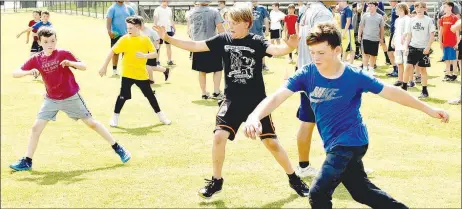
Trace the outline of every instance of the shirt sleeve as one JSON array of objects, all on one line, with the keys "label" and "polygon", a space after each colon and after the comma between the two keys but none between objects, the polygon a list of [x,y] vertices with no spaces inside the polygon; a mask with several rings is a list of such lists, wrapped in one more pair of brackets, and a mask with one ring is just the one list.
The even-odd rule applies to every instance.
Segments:
[{"label": "shirt sleeve", "polygon": [[359,82],[361,90],[365,93],[370,92],[375,94],[379,94],[383,89],[384,88],[384,84],[376,78],[372,76],[368,73],[363,70],[360,70],[358,75],[359,77]]},{"label": "shirt sleeve", "polygon": [[435,23],[434,25],[433,19],[429,18],[430,21],[428,22],[430,22],[429,27],[429,33],[435,32],[436,30]]},{"label": "shirt sleeve", "polygon": [[79,62],[79,60],[69,51],[65,51],[64,54],[64,60],[68,60],[74,62]]},{"label": "shirt sleeve", "polygon": [[114,7],[111,6],[108,10],[107,13],[107,18],[109,18],[113,19],[114,17]]},{"label": "shirt sleeve", "polygon": [[288,80],[285,85],[286,88],[293,92],[306,91],[307,91],[307,82],[305,82],[309,79],[306,79],[308,75],[309,71],[309,65],[308,65],[303,68],[303,69],[296,71],[296,73],[288,79]]},{"label": "shirt sleeve", "polygon": [[207,46],[211,52],[221,52],[224,50],[224,46],[225,42],[224,37],[226,34],[219,34],[215,36],[205,41],[205,42]]},{"label": "shirt sleeve", "polygon": [[119,54],[125,51],[125,42],[126,38],[125,37],[127,36],[122,36],[124,37],[120,38],[112,48],[112,49],[115,54]]},{"label": "shirt sleeve", "polygon": [[385,27],[385,19],[384,21],[383,16],[381,16],[381,20],[380,27]]},{"label": "shirt sleeve", "polygon": [[131,16],[135,15],[135,11],[134,8],[133,8],[130,6],[128,6],[129,14]]},{"label": "shirt sleeve", "polygon": [[156,51],[153,44],[147,36],[145,40],[145,41],[148,48],[148,50],[151,54],[151,52],[155,52]]},{"label": "shirt sleeve", "polygon": [[263,52],[258,55],[262,58],[265,56],[271,57],[273,56],[267,53],[266,52],[266,51],[270,44],[268,40],[267,41],[264,37],[257,35],[255,35],[254,38],[255,40],[259,41],[259,43],[261,47],[261,52]]},{"label": "shirt sleeve", "polygon": [[39,22],[35,23],[32,27],[34,30],[36,30],[40,28],[43,24],[42,22]]},{"label": "shirt sleeve", "polygon": [[345,13],[346,18],[352,18],[353,16],[352,10],[348,9],[347,10],[346,8]]},{"label": "shirt sleeve", "polygon": [[29,71],[33,69],[38,69],[37,66],[35,58],[35,56],[31,56],[21,67],[21,69],[25,71]]},{"label": "shirt sleeve", "polygon": [[264,16],[264,18],[268,18],[269,20],[269,14],[267,9],[266,11],[266,9],[262,7],[263,12]]},{"label": "shirt sleeve", "polygon": [[215,17],[216,15],[215,20],[215,25],[218,25],[219,23],[223,23],[224,21],[222,17],[218,11],[217,10]]}]

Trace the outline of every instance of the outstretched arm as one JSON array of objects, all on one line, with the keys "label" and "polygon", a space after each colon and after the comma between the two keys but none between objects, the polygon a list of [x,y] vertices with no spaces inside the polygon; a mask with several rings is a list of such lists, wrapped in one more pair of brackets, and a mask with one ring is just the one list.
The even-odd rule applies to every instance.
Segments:
[{"label": "outstretched arm", "polygon": [[433,108],[424,103],[410,95],[410,94],[397,87],[389,86],[390,85],[385,85],[383,89],[378,95],[388,100],[393,101],[402,105],[405,106],[411,107],[411,108],[419,110],[427,114],[432,117],[439,119],[443,122],[447,123],[449,121],[449,117],[448,113],[443,110]]},{"label": "outstretched arm", "polygon": [[17,35],[16,37],[18,38],[24,33],[32,31],[32,27],[28,27],[28,28],[22,31],[18,34]]},{"label": "outstretched arm", "polygon": [[250,138],[255,139],[257,135],[262,134],[262,127],[260,121],[263,118],[267,116],[284,102],[288,98],[295,93],[285,87],[281,87],[278,91],[264,99],[248,117],[244,130],[245,135]]},{"label": "outstretched arm", "polygon": [[64,66],[68,66],[82,71],[86,70],[86,64],[84,62],[76,61],[63,60],[60,64],[61,65],[64,67]]},{"label": "outstretched arm", "polygon": [[113,56],[115,54],[113,50],[111,49],[106,58],[104,63],[99,72],[99,74],[101,77],[105,75],[106,75],[107,69],[107,67]]},{"label": "outstretched arm", "polygon": [[201,52],[210,51],[210,50],[206,44],[205,41],[189,41],[177,39],[168,35],[164,27],[154,26],[153,25],[153,29],[156,30],[160,37],[164,40],[177,47],[188,51],[195,52]]},{"label": "outstretched arm", "polygon": [[274,56],[281,56],[286,55],[293,51],[293,50],[297,48],[299,39],[298,36],[294,35],[289,36],[289,40],[284,40],[286,44],[276,45],[270,44],[267,49],[265,52]]},{"label": "outstretched arm", "polygon": [[32,75],[36,77],[39,75],[39,71],[35,69],[30,70],[26,71],[27,70],[21,70],[23,69],[19,68],[13,72],[12,75],[15,78],[20,78],[28,75]]}]

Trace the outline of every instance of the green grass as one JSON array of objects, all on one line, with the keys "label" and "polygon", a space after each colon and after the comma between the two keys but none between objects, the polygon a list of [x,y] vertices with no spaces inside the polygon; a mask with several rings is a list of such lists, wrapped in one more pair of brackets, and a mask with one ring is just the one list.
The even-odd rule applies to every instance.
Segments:
[{"label": "green grass", "polygon": [[[174,59],[178,66],[174,69],[169,83],[163,83],[161,74],[154,74],[158,84],[155,88],[161,108],[174,123],[169,126],[160,125],[149,104],[137,88],[132,89],[133,99],[127,102],[122,112],[120,122],[121,128],[109,128],[115,137],[132,152],[133,158],[127,165],[121,165],[119,158],[104,140],[80,122],[75,122],[62,113],[58,113],[58,121],[49,123],[44,131],[34,158],[34,171],[12,173],[8,167],[25,153],[30,129],[43,100],[44,87],[41,82],[32,81],[32,77],[13,79],[10,74],[28,58],[30,45],[25,43],[25,38],[16,39],[14,35],[24,28],[31,15],[27,13],[1,15],[1,108],[1,207],[8,207],[177,207],[252,207],[295,208],[308,207],[307,198],[298,198],[289,187],[286,175],[273,158],[260,142],[246,139],[240,131],[235,141],[228,143],[223,175],[225,179],[224,192],[212,202],[202,202],[195,193],[204,185],[203,178],[210,178],[212,174],[211,157],[212,134],[217,108],[214,102],[202,101],[196,72],[190,70],[189,52],[173,48]],[[432,57],[429,104],[448,110],[451,116],[450,124],[443,124],[419,112],[384,100],[375,95],[365,94],[363,98],[362,113],[370,134],[370,149],[364,160],[366,166],[375,170],[371,177],[373,182],[397,199],[414,208],[433,207],[461,207],[461,107],[445,104],[446,100],[456,98],[460,93],[460,83],[442,83],[443,64],[435,62],[441,57],[441,52],[435,43],[436,52]],[[100,78],[97,73],[109,49],[104,20],[78,16],[71,16],[53,13],[50,18],[58,32],[58,46],[70,50],[88,65],[87,71],[75,73],[82,95],[96,119],[108,124],[120,86],[120,79],[108,77]],[[296,138],[299,122],[294,115],[299,104],[299,96],[294,96],[273,113],[273,118],[278,135],[294,166],[298,160]],[[292,72],[294,67],[281,58],[267,59],[272,71],[264,76],[268,92],[274,92],[283,82],[285,68]],[[353,201],[344,187],[340,185],[333,195],[334,207],[365,207]],[[325,157],[319,135],[315,132],[311,155],[311,163],[318,169]],[[395,80],[383,76],[389,69],[380,67],[379,76],[385,83],[391,83]],[[178,35],[186,38],[185,27],[178,27]],[[162,65],[166,62],[164,47],[161,53]],[[409,92],[417,97],[421,86]],[[381,56],[378,65],[384,65]]]}]

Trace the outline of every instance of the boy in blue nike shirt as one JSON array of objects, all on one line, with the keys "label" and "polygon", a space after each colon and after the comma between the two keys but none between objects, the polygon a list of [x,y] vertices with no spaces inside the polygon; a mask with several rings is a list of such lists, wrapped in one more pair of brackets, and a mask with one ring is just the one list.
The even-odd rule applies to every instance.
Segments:
[{"label": "boy in blue nike shirt", "polygon": [[370,182],[364,170],[362,159],[366,153],[368,146],[368,133],[359,110],[361,105],[361,99],[362,93],[371,92],[384,98],[421,111],[432,117],[440,119],[444,122],[448,122],[450,116],[443,110],[435,109],[420,101],[401,89],[384,84],[364,71],[345,64],[340,60],[339,56],[342,52],[340,32],[333,23],[323,23],[315,26],[306,39],[311,51],[314,63],[306,66],[289,79],[287,83],[275,93],[262,101],[248,117],[244,131],[246,136],[254,138],[261,133],[260,119],[268,115],[294,93],[300,91],[304,92],[309,97],[326,153],[326,159],[311,186],[309,194],[309,202],[313,208],[332,208],[332,194],[336,187],[342,182],[355,200],[372,208],[408,208],[403,204],[397,201]]}]

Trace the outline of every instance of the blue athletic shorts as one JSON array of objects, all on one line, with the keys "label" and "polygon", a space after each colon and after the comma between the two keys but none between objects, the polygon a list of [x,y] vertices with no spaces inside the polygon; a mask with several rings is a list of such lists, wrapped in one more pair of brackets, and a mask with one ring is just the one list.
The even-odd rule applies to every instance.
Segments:
[{"label": "blue athletic shorts", "polygon": [[444,47],[443,52],[443,60],[455,60],[457,59],[456,54],[456,50],[452,47]]}]

